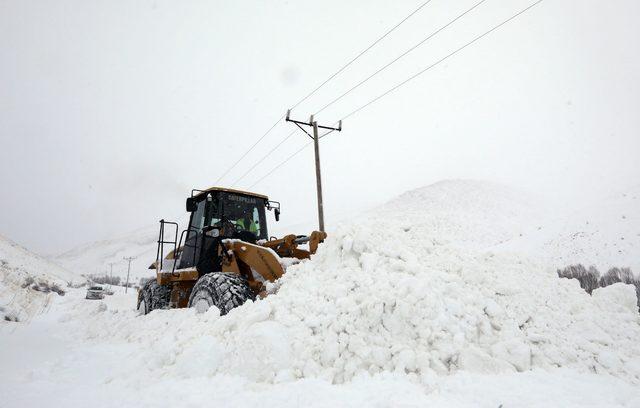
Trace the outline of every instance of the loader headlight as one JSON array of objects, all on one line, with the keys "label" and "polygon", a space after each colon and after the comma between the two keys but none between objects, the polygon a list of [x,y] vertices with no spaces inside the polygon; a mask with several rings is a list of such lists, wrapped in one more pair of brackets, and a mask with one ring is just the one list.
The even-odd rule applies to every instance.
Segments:
[{"label": "loader headlight", "polygon": [[215,237],[214,238],[219,236],[220,234],[220,230],[217,228],[213,228],[206,232],[206,236],[207,235],[211,237]]}]

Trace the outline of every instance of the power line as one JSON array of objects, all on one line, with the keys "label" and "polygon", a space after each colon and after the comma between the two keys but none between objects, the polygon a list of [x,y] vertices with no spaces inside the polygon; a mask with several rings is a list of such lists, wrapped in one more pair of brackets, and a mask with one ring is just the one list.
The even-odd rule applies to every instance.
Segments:
[{"label": "power line", "polygon": [[489,30],[478,36],[444,57],[391,88],[376,97],[345,116],[341,118],[344,120],[348,118],[399,88],[429,70],[471,45],[478,41],[529,10],[543,1],[544,0],[538,0],[527,7],[498,24]]},{"label": "power line", "polygon": [[251,189],[267,177],[277,170],[294,157],[307,147],[313,143],[309,142],[308,142],[299,149],[289,156],[286,159],[276,166],[271,170],[256,181],[248,188]]},{"label": "power line", "polygon": [[261,163],[278,148],[291,137],[295,133],[295,129],[266,154],[251,167],[243,174],[231,184],[231,186],[238,185],[236,184],[240,181],[255,168]]},{"label": "power line", "polygon": [[461,18],[472,11],[487,0],[480,0],[480,1],[456,17],[452,20],[429,35],[388,63],[374,72],[351,88],[346,91],[339,96],[328,103],[314,113],[315,116],[350,93],[399,60],[422,45],[453,24]]},{"label": "power line", "polygon": [[[422,3],[414,10],[410,14],[405,17],[398,23],[373,42],[367,47],[330,76],[323,82],[300,100],[290,109],[294,109],[313,95],[320,89],[366,53],[419,11],[425,6],[433,0],[427,0]],[[220,181],[246,157],[276,126],[284,118],[284,114],[250,147],[242,155],[239,159],[235,162],[213,183],[216,184]]]},{"label": "power line", "polygon": [[[350,113],[341,118],[342,121],[354,115],[402,86],[456,54],[511,21],[523,14],[543,1],[544,0],[537,0],[537,1],[498,24],[489,30],[478,36],[444,57],[391,88]],[[288,157],[274,168],[263,176],[249,187],[252,188],[274,172],[312,143],[307,143],[298,150]],[[324,133],[321,137],[331,133],[331,131]]]},{"label": "power line", "polygon": [[216,184],[220,181],[248,155],[248,153],[252,151],[257,145],[261,141],[270,133],[285,116],[284,115],[278,119],[248,150],[247,149],[239,159],[235,162],[213,183]]},{"label": "power line", "polygon": [[[248,188],[252,190],[252,188],[277,170],[287,162],[297,155],[303,150],[307,147],[313,143],[309,142],[301,147],[301,148],[286,158],[286,159],[256,181]],[[333,130],[329,130],[319,136],[320,139],[325,136],[335,131]],[[340,122],[336,122],[331,126],[335,126]]]},{"label": "power line", "polygon": [[432,1],[431,0],[427,0],[420,5],[413,11],[380,37],[377,39],[343,66],[313,90],[299,101],[295,105],[291,107],[291,111],[314,94],[325,85],[334,78],[342,72],[354,62],[357,60],[382,40],[395,30],[419,11],[425,6]]}]

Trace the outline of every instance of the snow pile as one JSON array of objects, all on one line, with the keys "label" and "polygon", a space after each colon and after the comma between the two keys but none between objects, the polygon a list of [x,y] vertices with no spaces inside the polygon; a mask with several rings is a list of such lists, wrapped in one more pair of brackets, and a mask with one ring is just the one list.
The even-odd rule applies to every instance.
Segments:
[{"label": "snow pile", "polygon": [[[379,221],[389,217],[389,224],[396,225],[407,231],[413,229],[413,234],[430,240],[438,244],[477,249],[485,249],[519,237],[545,222],[546,216],[543,204],[536,198],[499,184],[473,180],[445,180],[429,186],[406,192],[355,223],[366,224],[370,216]],[[400,239],[406,239],[406,233]]]},{"label": "snow pile", "polygon": [[471,254],[429,242],[379,220],[375,228],[350,227],[338,232],[317,258],[288,272],[277,295],[222,319],[217,330],[225,334],[225,346],[234,351],[222,364],[223,371],[251,375],[254,380],[275,381],[280,378],[319,377],[340,383],[362,374],[373,374],[386,371],[414,374],[423,380],[461,370],[490,373],[528,370],[532,368],[572,367],[582,371],[604,372],[634,381],[640,381],[640,346],[637,341],[640,331],[634,288],[626,284],[598,290],[593,299],[579,288],[578,281],[560,280],[555,273],[518,258],[491,254]]},{"label": "snow pile", "polygon": [[519,234],[518,228],[531,214],[526,200],[516,200],[509,194],[496,194],[495,186],[466,182],[446,182],[408,193],[393,202],[334,231],[313,259],[288,268],[286,275],[269,290],[278,293],[254,303],[250,302],[220,318],[214,309],[200,316],[192,310],[157,311],[133,320],[99,306],[75,311],[66,319],[88,321],[87,337],[142,344],[131,357],[145,369],[139,378],[194,377],[217,375],[239,375],[258,382],[284,382],[302,378],[319,378],[336,384],[386,372],[403,374],[429,386],[436,378],[462,371],[477,373],[505,373],[562,367],[585,373],[606,373],[636,383],[640,382],[640,323],[633,286],[618,285],[596,290],[593,297],[583,291],[576,280],[559,279],[555,272],[514,253],[487,252],[484,248]]},{"label": "snow pile", "polygon": [[46,309],[51,299],[56,293],[63,294],[68,282],[73,282],[76,278],[70,272],[51,262],[30,252],[6,238],[0,236],[0,321],[23,321],[29,319],[35,314]]}]

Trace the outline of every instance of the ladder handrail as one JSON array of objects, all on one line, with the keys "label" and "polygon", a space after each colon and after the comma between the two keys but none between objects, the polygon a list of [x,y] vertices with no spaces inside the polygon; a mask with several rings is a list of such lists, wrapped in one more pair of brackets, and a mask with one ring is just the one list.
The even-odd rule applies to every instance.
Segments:
[{"label": "ladder handrail", "polygon": [[[158,222],[160,222],[160,228],[159,235],[157,243],[158,243],[156,258],[156,269],[159,266],[158,270],[162,270],[164,255],[164,244],[173,244],[174,250],[173,248],[174,255],[177,249],[178,233],[179,228],[178,223],[174,222],[166,221],[162,219]],[[175,232],[173,241],[165,241],[165,224],[170,224],[175,226]]]}]

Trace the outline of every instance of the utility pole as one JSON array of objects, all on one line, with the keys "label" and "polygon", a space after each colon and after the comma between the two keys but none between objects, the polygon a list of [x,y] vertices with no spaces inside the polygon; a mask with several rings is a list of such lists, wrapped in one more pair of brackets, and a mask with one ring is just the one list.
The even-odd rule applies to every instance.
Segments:
[{"label": "utility pole", "polygon": [[127,261],[128,261],[128,268],[126,281],[125,288],[125,293],[127,293],[128,288],[130,271],[131,261],[137,258],[133,257],[124,257],[123,259]]},{"label": "utility pole", "polygon": [[[315,120],[312,114],[308,122],[294,120],[290,118],[291,110],[289,109],[286,116],[286,122],[292,122],[313,140],[314,144],[315,168],[316,178],[317,196],[318,214],[319,230],[323,232],[325,231],[323,206],[322,187],[320,162],[319,141],[321,138],[334,131],[340,132],[342,129],[342,122],[340,119],[338,128],[320,125]],[[329,131],[323,135],[319,135],[319,129],[325,129]],[[313,132],[313,136],[303,127],[304,126],[312,128]]]},{"label": "utility pole", "polygon": [[113,265],[116,263],[112,262],[107,264],[110,266],[110,282],[113,282]]},{"label": "utility pole", "polygon": [[113,265],[116,263],[112,262],[111,262],[107,264],[110,266],[110,270],[109,285],[108,284],[109,289],[111,289],[113,282]]}]

